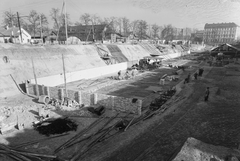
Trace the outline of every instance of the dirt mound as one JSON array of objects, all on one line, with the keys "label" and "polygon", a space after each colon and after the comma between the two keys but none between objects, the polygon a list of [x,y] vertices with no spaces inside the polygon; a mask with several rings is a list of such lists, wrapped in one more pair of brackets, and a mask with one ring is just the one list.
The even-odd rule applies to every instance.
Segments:
[{"label": "dirt mound", "polygon": [[202,142],[194,138],[188,138],[186,142],[184,144],[180,151],[172,161],[183,161],[181,160],[187,161],[191,161],[208,160],[212,161],[213,160],[220,161],[224,161],[229,158],[231,157],[240,158],[240,152],[237,150],[232,149],[220,146],[216,146]]}]

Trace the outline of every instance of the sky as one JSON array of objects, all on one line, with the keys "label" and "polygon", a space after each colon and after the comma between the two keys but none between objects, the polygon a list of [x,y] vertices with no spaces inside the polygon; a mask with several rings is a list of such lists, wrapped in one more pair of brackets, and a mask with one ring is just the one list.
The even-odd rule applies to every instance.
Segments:
[{"label": "sky", "polygon": [[[175,27],[180,28],[184,28],[188,27],[193,28],[204,29],[204,25],[207,23],[221,23],[234,22],[240,26],[240,0],[66,0],[66,7],[67,11],[70,15],[70,21],[73,22],[79,21],[80,16],[85,13],[96,14],[103,18],[104,17],[126,17],[131,20],[144,20],[151,24],[157,24],[163,26],[171,23]],[[51,28],[52,24],[49,15],[51,8],[62,8],[63,0],[1,0],[0,11],[0,23],[3,19],[3,15],[4,11],[19,12],[20,16],[24,16],[28,15],[31,10],[35,10],[40,13],[44,13],[48,18]]]}]

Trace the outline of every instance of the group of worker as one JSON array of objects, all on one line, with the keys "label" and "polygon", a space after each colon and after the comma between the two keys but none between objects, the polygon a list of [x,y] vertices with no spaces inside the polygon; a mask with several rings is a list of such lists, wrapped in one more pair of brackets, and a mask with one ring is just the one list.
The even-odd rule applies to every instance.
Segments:
[{"label": "group of worker", "polygon": [[[198,76],[200,76],[201,77],[204,71],[204,69],[202,68],[200,68],[197,73],[196,71],[193,75],[195,80],[197,80]],[[190,77],[190,72],[187,77],[186,79],[185,77],[184,84],[186,83],[189,83],[191,75]]]}]

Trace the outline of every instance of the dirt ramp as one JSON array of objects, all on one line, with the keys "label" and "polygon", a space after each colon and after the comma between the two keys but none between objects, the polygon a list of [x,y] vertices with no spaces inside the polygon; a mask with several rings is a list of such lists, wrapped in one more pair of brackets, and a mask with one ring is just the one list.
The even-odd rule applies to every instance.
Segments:
[{"label": "dirt ramp", "polygon": [[150,56],[151,53],[150,52],[146,52],[141,46],[137,45],[118,45],[118,47],[122,52],[123,55],[130,61],[138,60],[141,59],[146,56]]},{"label": "dirt ramp", "polygon": [[126,62],[129,61],[124,54],[123,54],[121,49],[116,45],[106,45],[111,54],[118,63]]}]

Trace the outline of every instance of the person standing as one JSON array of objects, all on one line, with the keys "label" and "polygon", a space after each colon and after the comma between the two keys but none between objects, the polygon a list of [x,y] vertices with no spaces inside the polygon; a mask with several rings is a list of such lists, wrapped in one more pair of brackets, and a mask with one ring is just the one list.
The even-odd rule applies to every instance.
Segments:
[{"label": "person standing", "polygon": [[205,101],[208,101],[209,94],[210,94],[209,88],[208,86],[205,92]]},{"label": "person standing", "polygon": [[197,71],[194,75],[195,80],[197,80],[197,74],[198,76]]},{"label": "person standing", "polygon": [[190,79],[191,75],[190,77],[190,73],[189,72],[187,79],[187,83],[189,83]]}]

